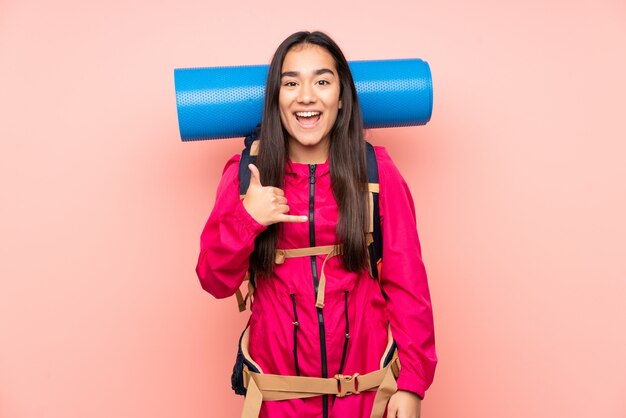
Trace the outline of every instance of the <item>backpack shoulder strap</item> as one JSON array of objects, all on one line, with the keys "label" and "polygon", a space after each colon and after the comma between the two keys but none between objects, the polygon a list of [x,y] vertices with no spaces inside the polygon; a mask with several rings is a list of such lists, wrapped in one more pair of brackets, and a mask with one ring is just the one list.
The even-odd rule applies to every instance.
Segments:
[{"label": "backpack shoulder strap", "polygon": [[240,196],[243,197],[248,189],[251,175],[248,165],[256,163],[256,158],[258,151],[260,128],[260,123],[251,134],[244,139],[244,143],[245,147],[242,152],[239,167]]},{"label": "backpack shoulder strap", "polygon": [[[240,198],[244,197],[249,186],[251,174],[248,165],[251,164],[256,164],[256,158],[258,154],[259,138],[261,124],[258,124],[252,133],[245,137],[244,142],[244,148],[242,151],[240,160],[238,173]],[[249,280],[248,293],[244,299],[239,288],[236,292],[236,296],[238,301],[239,311],[244,311],[246,308],[247,299],[252,295],[255,286],[254,273],[250,268],[244,280]]]},{"label": "backpack shoulder strap", "polygon": [[368,248],[370,255],[371,271],[374,278],[378,278],[378,273],[377,262],[382,258],[383,254],[382,237],[380,221],[379,200],[379,184],[378,167],[374,147],[368,142],[366,142],[367,166],[370,201],[370,231],[372,234],[373,241]]}]

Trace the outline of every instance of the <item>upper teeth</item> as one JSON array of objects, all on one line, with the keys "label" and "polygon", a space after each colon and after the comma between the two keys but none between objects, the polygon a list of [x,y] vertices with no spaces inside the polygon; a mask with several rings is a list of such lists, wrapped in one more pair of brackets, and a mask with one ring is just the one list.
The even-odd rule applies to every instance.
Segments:
[{"label": "upper teeth", "polygon": [[320,114],[320,112],[295,112],[296,116],[303,117],[309,117],[316,116]]}]

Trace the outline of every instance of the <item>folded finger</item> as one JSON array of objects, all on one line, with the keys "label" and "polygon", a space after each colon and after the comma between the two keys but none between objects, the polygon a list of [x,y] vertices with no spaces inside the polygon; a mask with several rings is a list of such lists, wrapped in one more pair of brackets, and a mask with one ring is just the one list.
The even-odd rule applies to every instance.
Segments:
[{"label": "folded finger", "polygon": [[284,196],[285,194],[283,190],[279,188],[275,187],[272,187],[272,191],[278,196]]},{"label": "folded finger", "polygon": [[279,204],[277,205],[276,206],[276,210],[280,213],[284,214],[288,213],[290,209],[288,205],[284,204]]}]

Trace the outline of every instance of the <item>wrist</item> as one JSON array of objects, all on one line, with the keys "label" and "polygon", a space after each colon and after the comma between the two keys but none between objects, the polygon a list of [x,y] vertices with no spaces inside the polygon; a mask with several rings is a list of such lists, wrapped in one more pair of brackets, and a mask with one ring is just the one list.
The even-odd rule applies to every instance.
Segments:
[{"label": "wrist", "polygon": [[259,234],[265,230],[268,226],[258,221],[246,207],[245,202],[242,200],[235,210],[235,216],[238,218],[242,225],[244,225],[249,232],[255,236]]},{"label": "wrist", "polygon": [[245,210],[250,217],[252,219],[257,223],[263,226],[268,226],[266,223],[262,222],[262,221],[254,209],[254,205],[251,204],[247,199],[248,198],[244,198],[242,201],[242,205]]}]

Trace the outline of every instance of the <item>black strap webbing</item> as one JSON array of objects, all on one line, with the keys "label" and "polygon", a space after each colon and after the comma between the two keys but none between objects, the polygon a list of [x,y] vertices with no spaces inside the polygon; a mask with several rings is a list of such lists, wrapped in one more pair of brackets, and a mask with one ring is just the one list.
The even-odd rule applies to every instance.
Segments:
[{"label": "black strap webbing", "polygon": [[[383,253],[379,206],[379,193],[374,192],[372,193],[373,201],[374,220],[373,225],[373,244],[369,246],[371,268],[372,274],[375,278],[378,278],[377,260],[382,259]],[[368,183],[379,184],[378,167],[374,147],[368,142],[366,142],[367,160]]]},{"label": "black strap webbing", "polygon": [[249,187],[250,177],[250,171],[248,167],[249,164],[256,164],[256,156],[251,156],[250,153],[252,143],[258,139],[260,132],[260,123],[251,134],[245,137],[244,142],[245,149],[242,152],[240,161],[239,166],[240,195],[244,195]]}]

